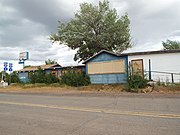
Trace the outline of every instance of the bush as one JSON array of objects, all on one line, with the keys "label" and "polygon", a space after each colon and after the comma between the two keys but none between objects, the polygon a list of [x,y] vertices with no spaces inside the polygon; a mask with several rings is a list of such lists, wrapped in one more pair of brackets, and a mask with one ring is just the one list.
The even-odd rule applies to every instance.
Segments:
[{"label": "bush", "polygon": [[57,83],[59,81],[57,77],[54,75],[50,73],[51,74],[46,73],[41,69],[39,68],[37,72],[31,74],[30,77],[30,83],[34,83],[32,84],[39,83],[47,83],[45,84]]},{"label": "bush", "polygon": [[[19,83],[20,81],[18,75],[18,73],[14,71],[15,72],[9,73],[11,74],[5,73],[3,73],[4,74],[3,78],[5,82],[8,82],[8,84],[15,83]],[[1,71],[0,76],[1,77],[2,77],[2,73]]]},{"label": "bush", "polygon": [[133,92],[138,92],[139,90],[140,89],[145,88],[147,85],[148,80],[139,75],[129,75],[128,78],[127,82],[126,91]]},{"label": "bush", "polygon": [[59,80],[56,76],[50,73],[51,74],[45,74],[44,79],[44,83],[48,84],[57,83]]},{"label": "bush", "polygon": [[8,77],[9,77],[8,81],[9,85],[11,83],[19,83],[20,82],[17,72],[15,72],[11,73]]},{"label": "bush", "polygon": [[63,84],[67,84],[66,85],[78,87],[79,86],[85,86],[90,84],[90,79],[86,74],[79,71],[72,70],[68,70],[67,73],[63,74],[61,77],[61,81],[59,81]]},{"label": "bush", "polygon": [[31,73],[30,76],[30,82],[34,84],[35,83],[44,83],[45,79],[44,81],[45,72],[40,68],[34,73]]}]

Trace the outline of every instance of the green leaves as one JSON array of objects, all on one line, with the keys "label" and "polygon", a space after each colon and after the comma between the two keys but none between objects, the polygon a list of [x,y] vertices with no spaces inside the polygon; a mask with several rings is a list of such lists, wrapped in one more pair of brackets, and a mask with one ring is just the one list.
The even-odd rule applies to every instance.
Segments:
[{"label": "green leaves", "polygon": [[85,86],[90,84],[90,79],[86,74],[82,72],[69,69],[68,71],[67,69],[67,72],[61,76],[61,80],[59,81],[63,84],[67,84],[66,85],[78,87],[79,86]]},{"label": "green leaves", "polygon": [[74,60],[79,60],[79,62],[83,60],[85,60],[101,50],[115,51],[124,50],[131,46],[130,42],[131,40],[130,34],[130,30],[129,26],[130,22],[127,14],[119,18],[116,9],[110,9],[109,5],[109,1],[105,0],[101,2],[100,1],[98,6],[87,3],[84,3],[80,4],[80,10],[75,13],[75,15],[73,19],[69,22],[65,24],[66,23],[60,23],[59,21],[58,32],[55,34],[50,35],[50,39],[53,43],[57,41],[61,44],[65,44],[66,45],[72,49],[78,49],[77,53],[75,55]]},{"label": "green leaves", "polygon": [[34,84],[37,83],[43,83],[50,84],[59,82],[58,78],[54,75],[50,73],[45,73],[45,71],[43,71],[40,67],[35,73],[31,73],[30,76],[30,82]]},{"label": "green leaves", "polygon": [[45,59],[45,64],[48,65],[54,64],[58,64],[55,60],[47,59],[46,61]]},{"label": "green leaves", "polygon": [[164,49],[165,50],[169,50],[180,49],[180,42],[179,41],[175,41],[167,40],[165,43],[164,41],[162,42]]}]

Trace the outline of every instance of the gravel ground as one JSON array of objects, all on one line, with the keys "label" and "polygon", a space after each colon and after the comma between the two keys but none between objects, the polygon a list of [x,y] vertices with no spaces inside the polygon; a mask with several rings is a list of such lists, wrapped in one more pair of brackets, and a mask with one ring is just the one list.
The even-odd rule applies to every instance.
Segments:
[{"label": "gravel ground", "polygon": [[152,92],[146,93],[131,93],[122,91],[123,87],[124,86],[118,85],[111,86],[107,85],[98,85],[100,86],[94,85],[90,85],[92,86],[80,87],[69,87],[65,86],[61,87],[31,87],[27,87],[11,86],[4,88],[0,88],[0,93],[17,94],[32,94],[32,95],[36,94],[45,95],[64,96],[68,95],[69,96],[94,96],[92,97],[101,96],[111,96],[116,97],[123,96],[132,97],[130,96],[143,97],[180,97],[180,91],[179,87],[169,87],[171,88],[165,87],[156,87]]}]

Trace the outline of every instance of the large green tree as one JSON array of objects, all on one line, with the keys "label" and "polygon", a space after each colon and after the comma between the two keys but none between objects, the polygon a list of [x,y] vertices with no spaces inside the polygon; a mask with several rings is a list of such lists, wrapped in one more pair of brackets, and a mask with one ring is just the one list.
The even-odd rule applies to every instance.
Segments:
[{"label": "large green tree", "polygon": [[171,50],[180,49],[180,42],[178,41],[165,40],[167,41],[163,42],[165,41],[162,42],[164,49],[165,50]]},{"label": "large green tree", "polygon": [[122,51],[126,49],[131,46],[130,41],[131,41],[130,32],[130,21],[127,14],[124,15],[120,17],[117,14],[117,13],[116,9],[110,9],[108,0],[104,0],[103,2],[99,2],[98,6],[92,4],[86,3],[84,3],[80,4],[80,9],[77,13],[76,12],[74,17],[71,21],[67,23],[63,23],[59,22],[58,31],[57,33],[50,35],[50,39],[53,43],[54,42],[58,41],[60,44],[64,44],[74,50],[77,49],[77,53],[75,54],[74,61],[78,60],[80,61],[85,60],[103,49],[111,51]]}]

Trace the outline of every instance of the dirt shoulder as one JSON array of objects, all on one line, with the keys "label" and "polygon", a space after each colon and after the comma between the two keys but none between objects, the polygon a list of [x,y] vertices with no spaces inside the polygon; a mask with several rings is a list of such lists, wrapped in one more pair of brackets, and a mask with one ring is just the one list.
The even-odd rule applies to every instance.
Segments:
[{"label": "dirt shoulder", "polygon": [[123,85],[94,85],[79,87],[62,86],[40,85],[26,85],[18,86],[20,85],[16,85],[14,86],[10,86],[3,88],[1,86],[0,91],[0,93],[47,93],[58,94],[63,93],[61,94],[81,93],[118,93],[122,92],[123,88]]},{"label": "dirt shoulder", "polygon": [[122,85],[92,85],[80,87],[76,87],[62,86],[41,85],[37,84],[38,85],[14,85],[3,88],[1,86],[0,91],[0,93],[15,94],[32,94],[51,95],[56,95],[63,96],[67,95],[72,96],[114,96],[127,96],[152,97],[158,96],[165,97],[180,97],[180,85],[174,86],[156,86],[153,90],[152,92],[146,93],[132,93],[123,91],[124,86]]}]

